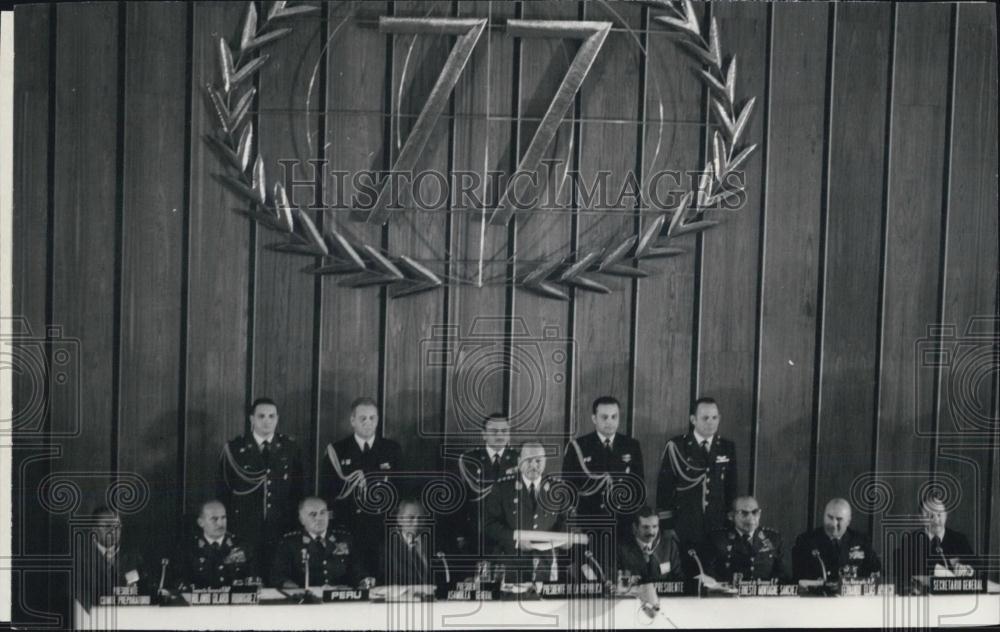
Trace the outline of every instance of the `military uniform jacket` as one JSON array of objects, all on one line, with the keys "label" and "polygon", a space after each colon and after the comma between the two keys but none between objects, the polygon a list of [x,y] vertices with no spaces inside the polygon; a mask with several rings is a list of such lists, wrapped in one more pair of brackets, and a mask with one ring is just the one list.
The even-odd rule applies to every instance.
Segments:
[{"label": "military uniform jacket", "polygon": [[951,571],[952,560],[957,559],[961,564],[970,566],[976,571],[980,570],[977,559],[967,539],[962,533],[946,528],[943,536],[938,543],[934,543],[932,537],[923,529],[909,533],[895,553],[895,570],[900,577],[907,580],[914,575],[931,575],[938,564]]},{"label": "military uniform jacket", "polygon": [[536,499],[531,498],[528,487],[524,485],[520,472],[516,475],[504,477],[494,485],[486,500],[484,529],[488,548],[494,555],[520,555],[534,556],[533,552],[521,552],[514,547],[513,532],[517,530],[562,531],[564,528],[564,515],[553,510],[558,508],[558,504],[553,497],[553,486],[551,480],[543,475],[536,484]]},{"label": "military uniform jacket", "polygon": [[214,545],[207,540],[202,532],[185,539],[178,548],[174,563],[178,566],[176,581],[171,583],[180,588],[218,588],[232,585],[237,581],[245,581],[248,577],[257,576],[255,561],[251,549],[243,546],[233,534],[227,533],[220,544]]},{"label": "military uniform jacket", "polygon": [[280,588],[287,580],[301,587],[305,587],[304,557],[308,556],[309,578],[309,586],[336,585],[346,585],[355,586],[368,574],[356,557],[352,537],[348,532],[337,529],[328,529],[323,539],[313,539],[303,528],[284,535],[276,550],[271,575],[273,584]]},{"label": "military uniform jacket", "polygon": [[466,488],[466,502],[461,510],[456,512],[451,522],[457,531],[456,535],[477,539],[481,531],[480,518],[485,506],[485,499],[497,480],[518,474],[518,450],[507,446],[499,459],[499,463],[495,466],[484,445],[462,453],[457,462],[457,472]]},{"label": "military uniform jacket", "polygon": [[712,563],[712,577],[719,581],[731,582],[735,573],[741,573],[744,580],[787,580],[781,537],[776,530],[760,527],[750,536],[749,542],[733,527],[713,531],[711,538],[714,555]]},{"label": "military uniform jacket", "polygon": [[846,572],[856,572],[856,578],[866,578],[881,570],[881,562],[871,546],[867,537],[849,528],[845,532],[838,545],[834,544],[821,527],[798,536],[792,552],[794,579],[822,579],[823,575],[820,563],[812,554],[813,549],[819,552],[828,573],[828,579],[833,582]]},{"label": "military uniform jacket", "polygon": [[[397,442],[376,436],[372,441],[368,455],[364,454],[352,434],[332,444],[342,474],[346,477],[357,470],[361,470],[369,481],[373,480],[379,473],[390,474],[400,469],[401,457],[401,447]],[[337,497],[344,488],[345,483],[337,474],[330,460],[331,452],[329,445],[326,453],[321,456],[320,479],[319,494],[326,499],[329,507],[334,510],[334,518],[339,524],[355,526],[360,518],[363,523],[370,514],[365,514],[355,501],[354,492],[339,501]]]},{"label": "military uniform jacket", "polygon": [[[611,473],[613,480],[619,480],[629,474],[639,478],[632,481],[640,486],[644,486],[643,479],[644,473],[641,447],[637,440],[619,433],[615,434],[610,455],[596,431],[577,438],[567,446],[564,456],[562,471],[565,479],[580,491],[584,490],[590,481],[588,474],[595,475]],[[612,514],[615,508],[609,506],[608,487],[590,495],[579,495],[576,510],[577,514],[587,516]]]},{"label": "military uniform jacket", "polygon": [[692,431],[668,440],[665,448],[658,477],[657,506],[665,528],[674,528],[682,544],[706,541],[713,530],[723,528],[730,504],[737,495],[737,482],[735,448],[733,443],[716,434],[712,441],[707,458]]},{"label": "military uniform jacket", "polygon": [[619,571],[626,577],[638,577],[640,582],[661,581],[679,581],[683,579],[678,542],[672,535],[661,532],[654,543],[650,553],[646,553],[634,537],[627,537],[618,544],[617,562]]},{"label": "military uniform jacket", "polygon": [[218,496],[226,505],[230,525],[248,545],[255,546],[264,541],[274,541],[291,528],[291,523],[297,512],[297,505],[304,492],[304,478],[301,454],[298,444],[287,435],[275,432],[266,455],[259,448],[251,432],[229,441],[221,457],[221,472]]}]

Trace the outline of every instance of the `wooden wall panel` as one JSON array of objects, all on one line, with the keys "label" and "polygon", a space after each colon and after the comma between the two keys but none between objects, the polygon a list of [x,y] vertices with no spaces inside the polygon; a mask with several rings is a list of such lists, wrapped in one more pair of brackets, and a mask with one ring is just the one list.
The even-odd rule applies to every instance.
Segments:
[{"label": "wooden wall panel", "polygon": [[[580,91],[582,119],[609,119],[580,126],[579,191],[595,187],[595,182],[605,187],[606,193],[589,202],[578,199],[577,248],[581,256],[610,251],[635,232],[636,197],[616,198],[626,184],[626,174],[635,174],[642,126],[635,122],[639,114],[641,51],[626,28],[641,29],[641,6],[612,3],[608,5],[587,5],[583,19],[590,21],[610,21],[616,29],[609,34]],[[576,289],[574,304],[575,336],[588,344],[578,346],[576,364],[574,414],[577,435],[593,431],[591,403],[598,396],[611,395],[621,401],[619,432],[628,434],[630,427],[630,360],[633,304],[631,299],[633,279],[600,275],[598,280],[621,298],[608,302],[608,295]],[[610,177],[602,178],[601,172],[608,172]]]},{"label": "wooden wall panel", "polygon": [[713,397],[718,401],[722,418],[720,432],[735,443],[739,490],[751,490],[751,450],[756,420],[755,402],[756,348],[758,330],[760,237],[767,149],[765,134],[768,59],[769,7],[763,3],[722,3],[713,7],[725,51],[737,57],[737,104],[756,97],[753,119],[743,137],[743,145],[757,144],[757,150],[743,168],[747,195],[745,203],[739,210],[710,214],[712,219],[721,220],[721,224],[703,234],[700,261],[699,308],[696,394]]},{"label": "wooden wall panel", "polygon": [[195,6],[192,60],[192,94],[194,99],[190,135],[191,160],[187,324],[188,338],[185,435],[185,499],[187,511],[194,511],[203,497],[213,494],[221,449],[229,438],[243,433],[247,425],[246,401],[247,379],[248,276],[250,271],[250,227],[245,218],[231,211],[243,202],[211,174],[223,173],[224,163],[203,141],[203,136],[214,131],[217,124],[203,93],[203,86],[209,82],[222,85],[218,62],[218,41],[220,37],[233,42],[241,26],[244,8],[241,4],[203,3]]},{"label": "wooden wall panel", "polygon": [[[478,286],[480,252],[486,258],[481,272],[484,280],[502,278],[506,274],[508,243],[506,227],[489,225],[489,206],[463,208],[453,215],[450,274],[469,283],[448,288],[450,321],[456,337],[448,344],[454,354],[452,365],[446,369],[445,431],[450,442],[480,441],[479,418],[492,412],[506,412],[510,376],[501,363],[507,350],[508,303],[506,286],[495,282]],[[487,26],[455,91],[454,106],[454,170],[477,172],[493,170],[509,173],[513,170],[515,128],[511,121],[515,80],[513,65],[514,40],[500,29]],[[514,5],[462,1],[458,7],[458,17],[485,17],[497,25],[514,16]],[[484,183],[475,192],[482,199],[494,188]]]},{"label": "wooden wall panel", "polygon": [[949,525],[968,535],[980,553],[985,553],[989,525],[990,461],[998,446],[990,440],[997,421],[990,422],[991,399],[996,396],[986,378],[989,374],[988,358],[996,338],[996,292],[998,272],[997,142],[997,88],[996,13],[983,5],[958,6],[949,148],[951,159],[947,208],[942,323],[955,326],[955,339],[942,341],[942,351],[952,351],[952,362],[940,371],[938,410],[939,451],[936,465],[940,472],[957,477],[962,497],[949,519]]},{"label": "wooden wall panel", "polygon": [[[548,471],[558,471],[567,429],[573,434],[586,426],[571,426],[572,404],[576,396],[573,383],[578,349],[568,304],[516,288],[513,292],[512,362],[519,365],[511,371],[511,411],[531,414],[518,428],[524,433],[542,437],[550,456]],[[517,155],[519,160],[526,150],[578,47],[568,40],[524,38],[518,41],[519,51],[517,116],[524,119],[517,132]],[[515,274],[526,273],[542,259],[569,254],[572,226],[570,213],[541,213],[514,215],[515,236]],[[567,184],[564,179],[565,171],[573,159],[573,117],[569,111],[543,159],[558,160],[548,181],[539,178],[539,188],[550,187],[554,191]],[[523,5],[523,19],[579,19],[579,3],[569,2],[556,4],[527,3]],[[565,362],[553,363],[551,369],[539,369],[534,349],[538,349],[543,357],[557,354]]]},{"label": "wooden wall panel", "polygon": [[[804,531],[810,514],[808,480],[813,412],[813,391],[819,263],[825,161],[824,116],[827,97],[825,71],[827,64],[829,6],[813,5],[807,8],[773,5],[772,75],[768,153],[767,195],[765,212],[762,304],[756,472],[753,488],[762,507],[790,507],[790,511],[771,511],[769,523],[782,533],[792,534]],[[780,471],[791,476],[773,476]]]},{"label": "wooden wall panel", "polygon": [[[932,444],[927,433],[933,430],[933,380],[926,374],[913,375],[917,365],[917,342],[928,334],[928,325],[937,321],[946,133],[946,107],[949,89],[948,78],[950,8],[944,5],[898,6],[892,96],[888,207],[884,284],[877,459],[878,478],[892,488],[893,502],[886,510],[891,514],[912,514],[920,486],[928,477]],[[880,517],[875,517],[874,540],[881,540]]]},{"label": "wooden wall panel", "polygon": [[[325,120],[324,154],[332,170],[356,171],[388,168],[383,150],[385,121],[381,112],[373,110],[372,103],[385,103],[386,37],[373,28],[360,25],[353,17],[354,11],[347,5],[337,5],[330,13],[327,31],[326,98],[329,114]],[[321,460],[326,445],[351,432],[349,421],[351,400],[362,396],[378,398],[381,385],[381,357],[382,321],[381,290],[376,287],[354,289],[337,286],[341,277],[324,277],[320,329],[320,427],[317,458]],[[366,243],[379,246],[383,228],[349,221],[347,211],[326,211],[323,223]],[[372,17],[386,14],[387,4],[373,2],[364,6]],[[347,200],[355,193],[349,179],[342,197]]]},{"label": "wooden wall panel", "polygon": [[18,572],[22,557],[41,555],[50,549],[49,528],[51,514],[35,500],[38,486],[53,465],[51,458],[45,458],[53,449],[51,437],[47,433],[48,416],[46,354],[45,340],[49,305],[48,280],[52,277],[49,267],[50,195],[50,155],[52,100],[49,72],[55,49],[50,35],[55,9],[45,4],[17,7],[15,15],[14,49],[18,59],[14,71],[14,135],[13,210],[12,313],[16,319],[11,328],[17,342],[13,351],[15,358],[4,375],[10,374],[15,449],[11,451],[12,519],[10,534],[14,570],[11,574],[11,621],[14,626],[31,622],[57,625],[57,620],[39,615],[54,612],[52,595],[66,588],[52,585],[49,577]]},{"label": "wooden wall panel", "polygon": [[[279,403],[280,431],[294,437],[302,450],[307,480],[314,470],[315,440],[312,435],[314,319],[320,317],[315,306],[316,277],[300,270],[315,262],[315,258],[272,251],[266,246],[288,240],[258,225],[256,236],[254,281],[253,382],[251,400],[265,395]],[[258,105],[259,151],[264,157],[269,190],[285,176],[279,160],[295,160],[300,164],[296,178],[303,178],[312,171],[306,161],[318,157],[320,138],[317,109],[322,106],[320,92],[314,87],[308,113],[304,111],[309,85],[315,65],[319,63],[324,31],[322,23],[312,15],[305,18],[287,19],[269,28],[289,27],[295,30],[266,51],[271,58],[260,74]],[[318,212],[309,211],[313,220],[317,220]],[[303,200],[304,209],[313,200]],[[313,197],[303,190],[303,198]],[[311,135],[312,149],[306,140]]]},{"label": "wooden wall panel", "polygon": [[188,7],[176,4],[153,3],[126,5],[124,110],[125,133],[122,262],[122,307],[121,348],[122,376],[120,412],[120,468],[123,473],[133,472],[146,479],[152,499],[133,527],[145,531],[157,525],[174,526],[182,504],[181,491],[176,484],[179,452],[178,433],[180,381],[183,264],[185,216],[186,119],[188,108],[186,55],[177,54],[187,46]]},{"label": "wooden wall panel", "polygon": [[[643,446],[647,498],[655,502],[657,477],[667,439],[688,430],[693,322],[695,235],[684,235],[671,241],[670,246],[683,248],[686,253],[677,257],[642,261],[640,265],[651,276],[639,280],[637,289],[634,369],[633,434]],[[704,133],[704,91],[696,74],[692,72],[695,62],[681,50],[676,40],[651,18],[658,14],[651,11],[648,22],[645,106],[646,129],[643,145],[643,182],[646,189],[655,188],[657,204],[674,207],[691,186],[687,173],[700,170],[701,144]],[[655,185],[649,181],[664,170],[680,173],[679,179],[671,176],[658,177]],[[656,216],[644,214],[641,229],[645,230]]]},{"label": "wooden wall panel", "polygon": [[[824,297],[822,308],[823,329],[818,438],[814,502],[810,515],[818,525],[826,502],[833,497],[849,497],[852,482],[871,467],[875,412],[881,236],[883,215],[880,211],[885,188],[885,151],[889,66],[887,61],[891,44],[891,8],[888,4],[839,4],[836,14],[832,88],[832,117],[830,133],[829,199]],[[854,525],[867,533],[869,515],[856,511]]]},{"label": "wooden wall panel", "polygon": [[[431,291],[388,301],[386,309],[386,358],[385,383],[392,386],[384,391],[382,433],[403,445],[404,461],[416,469],[432,469],[437,463],[438,440],[423,434],[440,434],[443,427],[444,405],[442,394],[445,374],[443,368],[433,366],[423,355],[423,341],[431,337],[433,328],[449,324],[444,292]],[[394,36],[393,52],[392,111],[394,115],[390,155],[394,161],[424,105],[451,49],[451,37],[407,34]],[[388,248],[394,256],[407,255],[421,261],[436,274],[443,275],[448,264],[438,262],[444,255],[449,226],[446,201],[437,198],[435,180],[425,179],[421,195],[425,205],[423,210],[407,208],[407,195],[402,196],[404,209],[389,220]],[[448,174],[450,157],[450,122],[447,117],[440,117],[415,167],[414,174],[429,170]],[[415,2],[396,2],[395,16],[417,17],[449,15],[449,7]]]},{"label": "wooden wall panel", "polygon": [[54,211],[53,215],[52,326],[61,327],[63,337],[80,341],[80,391],[74,392],[54,388],[51,394],[52,432],[72,435],[62,440],[63,458],[52,470],[63,472],[83,490],[79,516],[104,503],[115,458],[112,420],[115,413],[113,374],[115,343],[115,262],[117,187],[117,148],[115,144],[119,127],[118,94],[118,4],[110,3],[85,5],[64,5],[57,7],[55,109]]}]

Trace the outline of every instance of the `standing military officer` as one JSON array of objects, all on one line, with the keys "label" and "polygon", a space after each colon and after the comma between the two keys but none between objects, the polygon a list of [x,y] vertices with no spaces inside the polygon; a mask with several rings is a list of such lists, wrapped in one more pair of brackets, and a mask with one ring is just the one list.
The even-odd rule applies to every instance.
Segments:
[{"label": "standing military officer", "polygon": [[268,560],[277,541],[291,526],[295,508],[304,491],[304,477],[300,448],[293,438],[276,431],[279,419],[278,408],[273,399],[259,398],[251,404],[249,416],[250,431],[229,441],[223,449],[220,461],[220,482],[217,496],[230,511],[229,522],[258,560]]},{"label": "standing military officer", "polygon": [[644,488],[642,480],[644,471],[641,447],[637,440],[617,432],[620,418],[620,405],[617,399],[603,395],[592,402],[592,421],[596,431],[571,440],[565,451],[562,470],[563,477],[578,490],[577,516],[614,516],[625,524],[631,512],[625,513],[620,506],[616,507],[611,499],[618,494],[610,494],[610,484],[598,484],[606,475],[610,475],[609,481],[619,481],[625,477],[630,477],[630,490],[639,494]]},{"label": "standing military officer", "polygon": [[792,551],[794,579],[836,581],[840,579],[867,578],[881,571],[881,562],[871,546],[867,537],[849,527],[853,513],[848,502],[841,498],[833,498],[825,506],[823,526],[798,536]]},{"label": "standing military officer", "polygon": [[565,522],[563,513],[555,511],[559,505],[552,496],[553,492],[551,481],[542,480],[546,464],[545,449],[540,443],[528,442],[521,447],[517,474],[501,477],[486,498],[484,530],[487,546],[498,562],[522,571],[526,575],[530,574],[532,581],[555,580],[560,573],[556,550],[542,551],[522,541],[519,536],[521,531],[563,531]]},{"label": "standing military officer", "polygon": [[685,553],[692,549],[705,556],[711,555],[709,536],[712,531],[722,528],[728,511],[737,494],[737,475],[734,443],[719,436],[720,411],[714,399],[703,397],[696,400],[691,409],[690,428],[687,433],[672,438],[666,442],[658,477],[657,501],[663,528],[675,530],[681,545],[686,576],[698,575],[697,563]]},{"label": "standing military officer", "polygon": [[460,456],[457,463],[458,471],[466,487],[467,500],[462,510],[456,513],[452,522],[456,530],[458,550],[471,553],[481,553],[481,540],[483,520],[484,498],[489,494],[494,483],[503,477],[512,475],[517,472],[519,451],[509,445],[510,435],[510,423],[506,416],[494,412],[483,423],[482,437],[483,445],[464,452]]},{"label": "standing military officer", "polygon": [[385,514],[368,512],[358,501],[360,495],[367,494],[368,485],[382,474],[388,475],[400,469],[402,449],[397,442],[377,435],[379,412],[375,401],[369,398],[357,398],[350,406],[350,422],[353,434],[329,445],[321,461],[319,494],[327,499],[328,506],[334,509],[334,516],[340,526],[355,534],[366,534],[357,544],[366,567],[373,567],[376,563],[385,538]]},{"label": "standing military officer", "polygon": [[368,587],[374,584],[374,579],[357,556],[352,537],[347,531],[329,528],[329,511],[325,501],[317,497],[307,497],[302,500],[299,506],[298,516],[301,527],[285,535],[277,547],[271,575],[271,583],[278,588],[292,588],[341,585]]},{"label": "standing military officer", "polygon": [[740,574],[744,580],[786,580],[781,537],[777,531],[760,526],[761,509],[753,496],[740,496],[734,500],[729,515],[734,525],[714,531],[711,538],[714,549],[714,559],[711,565],[713,578],[719,581],[732,582],[735,574]]},{"label": "standing military officer", "polygon": [[219,500],[210,500],[202,504],[197,521],[200,531],[197,535],[186,538],[181,544],[175,557],[177,577],[176,586],[181,589],[202,588],[219,588],[245,582],[257,574],[252,551],[242,546],[238,538],[227,530],[227,515],[225,506]]}]

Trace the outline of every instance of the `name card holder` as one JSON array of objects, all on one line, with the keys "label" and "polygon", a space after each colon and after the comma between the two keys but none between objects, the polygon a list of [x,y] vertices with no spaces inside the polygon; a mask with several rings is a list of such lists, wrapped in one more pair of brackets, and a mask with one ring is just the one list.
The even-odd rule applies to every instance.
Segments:
[{"label": "name card holder", "polygon": [[986,582],[984,578],[968,577],[929,577],[930,594],[965,594],[986,592]]},{"label": "name card holder", "polygon": [[336,602],[367,601],[369,598],[369,591],[366,589],[351,590],[347,589],[323,589],[322,599],[324,603],[331,602]]}]

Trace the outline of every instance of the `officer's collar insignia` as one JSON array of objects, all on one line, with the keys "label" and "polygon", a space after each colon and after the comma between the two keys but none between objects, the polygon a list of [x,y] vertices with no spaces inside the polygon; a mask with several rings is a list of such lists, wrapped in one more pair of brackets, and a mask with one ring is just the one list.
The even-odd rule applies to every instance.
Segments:
[{"label": "officer's collar insignia", "polygon": [[514,466],[509,468],[508,467],[504,474],[510,475],[514,474],[516,471],[516,466]]},{"label": "officer's collar insignia", "polygon": [[731,531],[728,535],[728,539],[731,540],[735,540],[735,534],[732,532]]},{"label": "officer's collar insignia", "polygon": [[227,547],[231,547],[232,546],[232,542],[231,538],[227,537],[226,537],[224,541],[224,542]]},{"label": "officer's collar insignia", "polygon": [[549,482],[545,482],[542,487],[542,488],[544,492],[548,492],[550,488],[550,484]]},{"label": "officer's collar insignia", "polygon": [[632,457],[631,458],[631,454],[623,454],[622,457],[622,461],[627,463],[631,461]]},{"label": "officer's collar insignia", "polygon": [[336,555],[345,555],[349,554],[348,544],[345,542],[337,542],[335,548],[333,552]]},{"label": "officer's collar insignia", "polygon": [[311,542],[312,538],[307,534],[303,534],[302,538],[302,542],[303,544],[307,544]]},{"label": "officer's collar insignia", "polygon": [[590,462],[592,459],[592,457],[588,456],[584,458],[584,462]]},{"label": "officer's collar insignia", "polygon": [[385,463],[381,463],[379,467],[383,470],[387,470],[391,469],[391,466],[389,462],[383,462]]},{"label": "officer's collar insignia", "polygon": [[204,548],[205,544],[205,541],[203,537],[199,536],[198,543],[198,547],[200,548]]},{"label": "officer's collar insignia", "polygon": [[341,461],[341,465],[350,465],[351,463],[351,459],[347,458],[349,459],[342,459]]},{"label": "officer's collar insignia", "polygon": [[520,482],[519,480],[515,482],[515,487],[516,491],[521,491],[523,487],[521,481]]},{"label": "officer's collar insignia", "polygon": [[240,453],[244,453],[246,450],[246,448],[245,447],[241,447],[239,450]]}]

